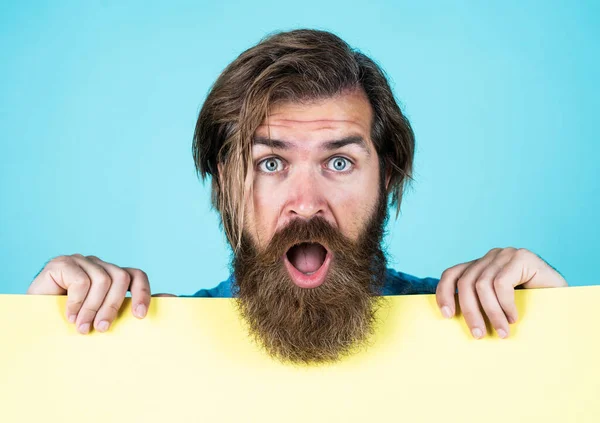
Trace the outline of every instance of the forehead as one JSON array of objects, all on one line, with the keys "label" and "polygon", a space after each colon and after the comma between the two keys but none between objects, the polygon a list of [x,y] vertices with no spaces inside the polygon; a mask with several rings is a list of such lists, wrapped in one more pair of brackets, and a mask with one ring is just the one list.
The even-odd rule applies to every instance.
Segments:
[{"label": "forehead", "polygon": [[370,140],[370,132],[372,117],[372,109],[367,97],[362,90],[353,90],[336,96],[309,102],[288,102],[276,105],[271,109],[269,115],[257,129],[255,135],[262,137],[270,137],[274,139],[283,139],[291,141],[316,141],[334,136],[340,136],[353,134],[362,136],[366,140]]}]

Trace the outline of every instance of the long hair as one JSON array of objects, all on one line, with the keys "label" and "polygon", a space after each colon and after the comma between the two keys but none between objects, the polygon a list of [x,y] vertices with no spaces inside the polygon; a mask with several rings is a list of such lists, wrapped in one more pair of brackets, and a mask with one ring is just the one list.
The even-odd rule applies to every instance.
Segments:
[{"label": "long hair", "polygon": [[299,29],[271,34],[241,54],[225,68],[211,88],[198,116],[194,134],[192,150],[197,173],[204,179],[212,177],[212,204],[221,215],[224,231],[234,251],[239,248],[244,221],[244,198],[251,188],[252,164],[251,148],[255,131],[268,115],[270,107],[281,102],[317,100],[334,96],[347,90],[363,89],[373,110],[371,137],[378,154],[381,169],[389,179],[386,193],[399,214],[404,187],[412,177],[414,153],[414,134],[408,120],[400,110],[384,72],[375,62],[332,33],[319,30]]}]

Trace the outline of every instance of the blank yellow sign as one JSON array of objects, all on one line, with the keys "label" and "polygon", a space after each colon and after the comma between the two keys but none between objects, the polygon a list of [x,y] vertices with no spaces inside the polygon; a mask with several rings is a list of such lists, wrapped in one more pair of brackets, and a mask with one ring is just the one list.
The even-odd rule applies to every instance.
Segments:
[{"label": "blank yellow sign", "polygon": [[78,334],[64,317],[66,297],[0,295],[0,422],[204,422],[227,421],[259,422],[370,421],[433,422],[600,422],[600,362],[599,323],[600,286],[516,291],[519,321],[511,327],[511,336],[503,340],[493,334],[488,321],[488,335],[479,341],[472,338],[462,316],[447,320],[440,316],[433,295],[386,297],[387,305],[379,314],[380,324],[369,348],[334,365],[314,367],[287,366],[272,360],[250,341],[230,299],[190,298],[154,298],[147,318],[141,321],[131,316],[129,298],[120,317],[108,333]]}]

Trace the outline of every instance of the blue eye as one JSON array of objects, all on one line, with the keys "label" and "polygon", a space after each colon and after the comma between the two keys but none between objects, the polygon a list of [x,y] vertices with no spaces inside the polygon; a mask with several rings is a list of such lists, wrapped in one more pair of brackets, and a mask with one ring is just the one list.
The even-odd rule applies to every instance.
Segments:
[{"label": "blue eye", "polygon": [[283,164],[282,160],[277,158],[272,157],[262,160],[259,164],[259,170],[260,170],[266,173],[272,173],[283,170]]},{"label": "blue eye", "polygon": [[327,167],[332,170],[339,172],[347,171],[347,167],[348,169],[350,167],[352,163],[347,159],[343,157],[335,157],[328,161]]}]

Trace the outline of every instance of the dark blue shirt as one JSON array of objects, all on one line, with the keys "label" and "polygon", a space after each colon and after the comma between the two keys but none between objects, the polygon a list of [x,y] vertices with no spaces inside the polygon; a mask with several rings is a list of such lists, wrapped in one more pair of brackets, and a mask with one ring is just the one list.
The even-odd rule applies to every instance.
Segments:
[{"label": "dark blue shirt", "polygon": [[[386,280],[380,295],[401,295],[424,294],[435,294],[439,279],[429,277],[425,278],[420,278],[388,268],[386,271]],[[182,295],[179,297],[204,297],[227,298],[232,298],[233,274],[227,280],[222,282],[215,287],[208,289],[202,289],[191,295]]]}]

